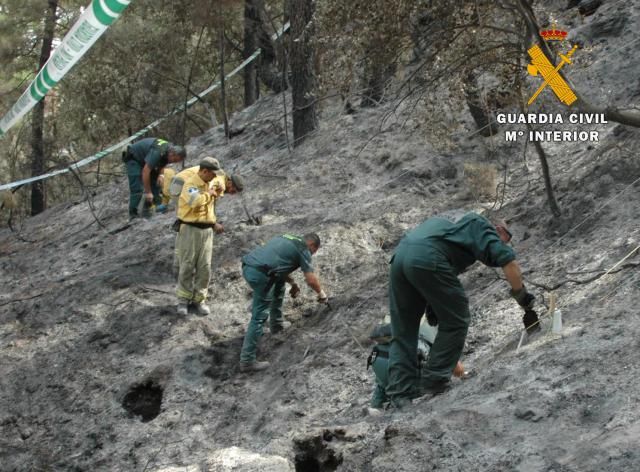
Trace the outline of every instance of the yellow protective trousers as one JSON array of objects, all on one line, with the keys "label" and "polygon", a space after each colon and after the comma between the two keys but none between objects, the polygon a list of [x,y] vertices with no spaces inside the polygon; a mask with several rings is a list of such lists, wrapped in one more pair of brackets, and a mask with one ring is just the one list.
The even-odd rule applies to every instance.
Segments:
[{"label": "yellow protective trousers", "polygon": [[178,281],[176,292],[177,297],[184,301],[190,301],[201,303],[206,300],[211,273],[211,266],[213,242],[213,228],[199,228],[182,223],[176,240],[176,254],[179,266]]}]

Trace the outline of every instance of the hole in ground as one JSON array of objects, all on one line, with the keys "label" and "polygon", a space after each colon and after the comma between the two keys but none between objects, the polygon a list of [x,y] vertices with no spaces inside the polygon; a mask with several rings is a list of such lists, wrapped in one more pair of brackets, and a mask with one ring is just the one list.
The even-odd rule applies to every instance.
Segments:
[{"label": "hole in ground", "polygon": [[156,418],[160,412],[162,402],[163,388],[159,385],[150,380],[143,383],[132,386],[122,400],[122,404],[123,408],[133,415],[140,416],[142,422],[148,422]]},{"label": "hole in ground", "polygon": [[342,454],[335,451],[327,447],[321,435],[301,439],[294,440],[295,450],[295,454],[294,463],[296,472],[334,472],[343,461]]}]

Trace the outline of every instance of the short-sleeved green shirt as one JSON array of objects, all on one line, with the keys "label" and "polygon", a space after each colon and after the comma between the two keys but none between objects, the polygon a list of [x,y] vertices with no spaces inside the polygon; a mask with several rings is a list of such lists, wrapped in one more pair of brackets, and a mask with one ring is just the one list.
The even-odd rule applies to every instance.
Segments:
[{"label": "short-sleeved green shirt", "polygon": [[436,217],[430,218],[408,233],[405,237],[406,242],[430,245],[437,247],[444,254],[451,265],[458,274],[462,272],[477,260],[490,267],[501,267],[516,259],[515,251],[501,240],[494,227],[486,218],[474,213],[469,213],[453,224],[447,219]]},{"label": "short-sleeved green shirt", "polygon": [[154,138],[145,138],[129,146],[128,149],[129,155],[143,167],[145,163],[153,170],[158,170],[164,167],[168,164],[168,142],[162,139]]},{"label": "short-sleeved green shirt", "polygon": [[290,235],[282,235],[269,240],[266,244],[255,249],[242,258],[243,263],[279,277],[284,277],[299,268],[305,273],[313,272],[312,255],[302,237]]}]

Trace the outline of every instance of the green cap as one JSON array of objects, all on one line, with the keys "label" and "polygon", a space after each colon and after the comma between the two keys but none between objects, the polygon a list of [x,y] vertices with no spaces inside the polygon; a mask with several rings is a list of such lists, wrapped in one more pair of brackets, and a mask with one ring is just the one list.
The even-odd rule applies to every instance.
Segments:
[{"label": "green cap", "polygon": [[242,177],[236,174],[231,174],[229,177],[234,186],[237,190],[238,192],[242,192],[244,188],[244,181]]},{"label": "green cap", "polygon": [[221,169],[219,161],[215,158],[210,156],[207,156],[202,159],[199,164],[200,167],[215,171],[219,171]]}]

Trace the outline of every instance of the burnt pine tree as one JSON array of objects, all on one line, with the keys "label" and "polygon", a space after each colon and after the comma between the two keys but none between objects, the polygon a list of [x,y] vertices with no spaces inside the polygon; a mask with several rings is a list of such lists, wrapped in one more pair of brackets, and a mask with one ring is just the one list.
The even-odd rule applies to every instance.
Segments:
[{"label": "burnt pine tree", "polygon": [[[258,44],[261,49],[261,53],[259,57],[258,72],[258,77],[261,83],[277,94],[288,88],[285,74],[281,71],[287,69],[286,58],[284,51],[284,47],[280,47],[282,56],[279,65],[278,60],[278,42],[289,36],[285,33],[274,42],[268,26],[275,27],[273,23],[269,18],[264,4],[264,0],[254,0],[259,4],[258,11],[257,36]],[[289,12],[288,5],[285,5],[285,13]],[[285,14],[284,23],[288,22],[288,18]]]},{"label": "burnt pine tree", "polygon": [[[258,47],[258,33],[260,26],[260,10],[265,7],[263,0],[245,0],[244,11],[244,33],[243,58],[246,59],[252,55]],[[258,70],[256,60],[246,66],[243,72],[244,78],[244,107],[252,105],[258,99],[259,93],[259,87],[257,71]]]},{"label": "burnt pine tree", "polygon": [[269,19],[265,6],[265,0],[245,0],[244,11],[244,29],[243,56],[244,60],[252,55],[258,47],[262,50],[257,60],[247,65],[243,71],[244,81],[244,105],[249,106],[259,99],[261,82],[273,92],[278,93],[286,89],[286,81],[283,75],[279,70],[275,43],[272,39],[268,26],[275,27]]},{"label": "burnt pine tree", "polygon": [[314,69],[315,59],[315,47],[313,43],[313,37],[315,30],[313,19],[316,3],[312,0],[290,0],[289,5],[289,15],[291,24],[290,45],[290,62],[292,79],[291,80],[293,103],[293,122],[294,146],[299,145],[306,136],[317,128],[315,88],[316,90],[316,78]]},{"label": "burnt pine tree", "polygon": [[[45,105],[45,97],[35,107],[32,114],[32,131],[31,146],[32,150],[31,169],[32,176],[42,175],[45,169],[44,123]],[[44,22],[44,26],[38,71],[42,68],[50,57],[54,35],[57,15],[58,0],[48,0],[48,6]],[[39,181],[32,184],[31,199],[31,215],[35,215],[41,213],[46,207],[46,198],[44,181]]]}]

